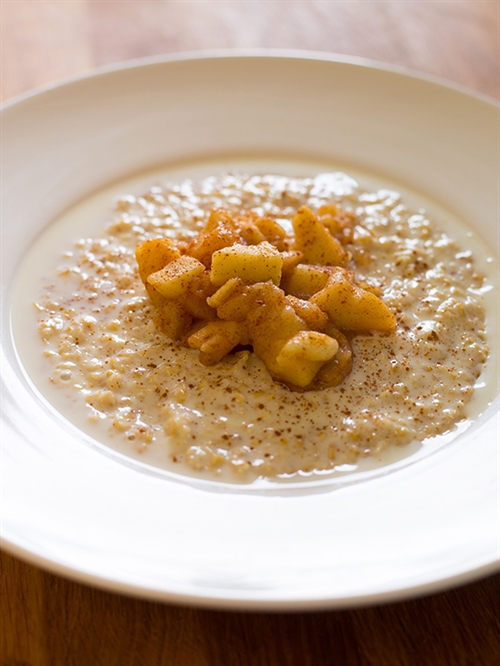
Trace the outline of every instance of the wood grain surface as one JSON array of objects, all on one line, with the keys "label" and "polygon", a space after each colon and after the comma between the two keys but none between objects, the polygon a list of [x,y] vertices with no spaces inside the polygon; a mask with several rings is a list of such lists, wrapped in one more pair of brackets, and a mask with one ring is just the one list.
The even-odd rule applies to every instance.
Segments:
[{"label": "wood grain surface", "polygon": [[[498,666],[500,662],[500,575],[426,597],[381,606],[332,612],[280,614],[218,612],[159,604],[119,596],[60,578],[4,553],[0,553],[0,666],[191,666],[288,665],[391,666],[424,665],[463,666]],[[107,64],[144,56],[203,49],[245,47],[298,48],[354,55],[410,67],[466,86],[494,98],[500,99],[499,59],[500,4],[498,0],[433,0],[261,1],[131,0],[0,0],[1,43],[0,92],[2,102],[33,88]]]}]

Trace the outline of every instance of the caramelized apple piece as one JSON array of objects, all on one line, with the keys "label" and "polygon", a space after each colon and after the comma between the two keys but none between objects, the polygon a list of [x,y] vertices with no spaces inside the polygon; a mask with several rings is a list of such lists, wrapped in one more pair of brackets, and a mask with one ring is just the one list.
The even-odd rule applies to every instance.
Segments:
[{"label": "caramelized apple piece", "polygon": [[288,249],[288,245],[286,241],[286,233],[281,225],[270,217],[260,217],[255,220],[255,224],[266,240],[273,245],[280,251],[285,251]]},{"label": "caramelized apple piece", "polygon": [[224,285],[209,299],[208,303],[217,310],[217,315],[220,319],[225,320],[243,321],[248,317],[252,309],[255,309],[257,302],[261,299],[265,289],[262,282],[252,285],[247,285],[239,278],[233,278]]},{"label": "caramelized apple piece", "polygon": [[288,279],[283,281],[283,287],[287,293],[303,298],[308,298],[323,288],[327,282],[330,271],[330,267],[306,264],[301,263],[292,271]]},{"label": "caramelized apple piece", "polygon": [[295,312],[304,322],[309,329],[317,331],[323,331],[328,323],[328,315],[324,312],[315,304],[301,298],[288,294],[286,298],[287,303],[292,306]]},{"label": "caramelized apple piece", "polygon": [[213,253],[221,249],[243,241],[234,221],[230,214],[222,210],[212,210],[206,225],[194,239],[189,244],[185,253],[201,261],[206,267],[210,267]]},{"label": "caramelized apple piece", "polygon": [[153,305],[157,308],[162,307],[166,300],[151,284],[145,283],[145,287],[149,297]]},{"label": "caramelized apple piece", "polygon": [[199,261],[192,257],[183,255],[166,265],[164,268],[149,275],[146,282],[149,284],[165,298],[170,299],[178,298],[184,295],[187,291],[192,280],[201,274],[205,271],[205,266]]},{"label": "caramelized apple piece", "polygon": [[336,386],[340,385],[350,373],[352,369],[352,350],[349,341],[345,335],[331,325],[329,325],[326,330],[329,336],[335,339],[339,346],[338,350],[335,357],[321,367],[316,376],[314,382],[314,387],[319,389]]},{"label": "caramelized apple piece", "polygon": [[339,240],[343,245],[353,241],[353,231],[355,223],[355,216],[352,212],[343,210],[339,208],[334,204],[327,204],[320,207],[318,211],[318,216],[321,223],[327,228],[329,232]]},{"label": "caramelized apple piece", "polygon": [[286,250],[281,252],[281,255],[283,259],[281,286],[288,281],[291,277],[296,267],[304,260],[303,253],[297,250]]},{"label": "caramelized apple piece", "polygon": [[234,221],[242,242],[248,245],[255,245],[267,240],[265,235],[261,231],[257,225],[256,220],[258,216],[254,213],[249,213],[245,215],[238,216]]},{"label": "caramelized apple piece", "polygon": [[175,300],[167,301],[157,308],[154,320],[156,327],[169,338],[175,340],[179,340],[186,335],[193,322],[193,318],[186,309],[181,302]]},{"label": "caramelized apple piece", "polygon": [[166,238],[158,238],[156,239],[148,240],[139,245],[136,249],[136,259],[138,264],[139,274],[143,283],[146,284],[149,275],[160,270],[172,261],[180,257],[181,253],[174,243],[174,242]]},{"label": "caramelized apple piece", "polygon": [[245,321],[251,342],[256,355],[263,360],[270,374],[276,379],[284,381],[290,381],[289,377],[283,374],[281,365],[277,361],[277,357],[285,343],[297,333],[305,329],[306,325],[287,302],[283,291],[270,282],[253,285],[252,295],[255,300],[256,306],[250,309]]},{"label": "caramelized apple piece", "polygon": [[296,334],[284,344],[276,358],[276,365],[279,369],[279,378],[300,388],[304,388],[311,384],[317,373],[325,363],[335,357],[338,350],[338,344],[336,340],[322,333],[315,331],[305,330]]},{"label": "caramelized apple piece", "polygon": [[294,248],[304,253],[305,263],[327,266],[346,266],[350,259],[350,255],[343,247],[339,241],[330,234],[308,207],[302,206],[297,212],[292,221],[295,234],[295,243]]},{"label": "caramelized apple piece", "polygon": [[210,280],[210,272],[206,270],[193,278],[190,282],[187,290],[183,296],[183,304],[190,314],[197,320],[208,320],[215,319],[216,315],[216,311],[208,304],[208,299],[214,294],[215,289]]},{"label": "caramelized apple piece", "polygon": [[212,256],[210,279],[213,285],[220,286],[236,276],[246,283],[264,282],[270,280],[278,285],[281,279],[283,260],[278,250],[265,240],[257,245],[244,246],[246,245],[238,244],[216,251]]},{"label": "caramelized apple piece", "polygon": [[370,331],[393,332],[396,326],[396,318],[386,304],[376,295],[359,287],[354,281],[352,273],[336,266],[331,272],[324,288],[312,296],[310,301],[316,304],[326,313],[338,328],[356,331]]},{"label": "caramelized apple piece", "polygon": [[206,365],[214,365],[232,351],[234,347],[244,340],[246,336],[244,324],[232,321],[210,321],[203,327],[190,336],[187,341],[189,346],[200,351],[200,362]]}]

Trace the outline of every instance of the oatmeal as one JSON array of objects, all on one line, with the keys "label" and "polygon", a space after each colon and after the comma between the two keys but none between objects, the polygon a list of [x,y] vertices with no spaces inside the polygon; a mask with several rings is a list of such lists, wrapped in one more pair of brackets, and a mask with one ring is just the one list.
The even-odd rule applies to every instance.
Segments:
[{"label": "oatmeal", "polygon": [[[126,195],[118,200],[110,223],[100,236],[81,238],[65,252],[56,275],[48,281],[36,303],[39,333],[52,368],[51,381],[85,404],[89,419],[105,426],[112,437],[133,444],[137,452],[160,451],[166,465],[216,475],[229,474],[243,480],[329,470],[367,456],[375,456],[388,447],[420,442],[451,430],[466,417],[466,407],[488,356],[482,290],[485,278],[476,271],[471,251],[460,247],[421,210],[411,210],[398,193],[391,190],[370,190],[339,173],[325,173],[309,178],[228,173],[201,180],[154,186],[141,196]],[[303,205],[315,211],[334,204],[355,217],[351,235],[343,245],[355,263],[357,279],[377,295],[395,316],[396,330],[358,333],[349,340],[353,360],[352,371],[338,385],[310,391],[295,391],[273,379],[262,360],[248,348],[237,348],[209,368],[199,363],[199,352],[169,338],[153,324],[154,308],[138,272],[135,256],[136,246],[160,237],[189,245],[198,235],[211,209],[223,209],[236,216],[243,211],[273,218],[287,234],[291,233],[293,217]]]}]

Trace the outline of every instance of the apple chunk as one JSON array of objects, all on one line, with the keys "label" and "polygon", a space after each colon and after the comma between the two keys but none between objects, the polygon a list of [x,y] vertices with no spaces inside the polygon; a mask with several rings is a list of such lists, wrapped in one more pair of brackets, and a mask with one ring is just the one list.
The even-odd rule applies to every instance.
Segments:
[{"label": "apple chunk", "polygon": [[187,256],[182,256],[168,264],[164,268],[149,275],[146,281],[164,297],[168,299],[175,299],[184,295],[187,291],[192,280],[203,273],[205,270],[205,265],[193,257]]},{"label": "apple chunk", "polygon": [[280,284],[283,262],[283,258],[278,250],[268,242],[265,241],[256,245],[247,245],[237,244],[215,251],[212,256],[211,271],[210,275],[212,284],[220,287],[233,278],[239,278],[247,284],[271,281],[276,285]]},{"label": "apple chunk", "polygon": [[160,270],[172,261],[179,258],[181,254],[174,242],[167,238],[157,238],[155,239],[147,240],[141,244],[136,249],[136,256],[140,277],[143,283],[146,284],[149,275]]},{"label": "apple chunk", "polygon": [[396,317],[384,302],[373,293],[362,288],[356,284],[351,273],[341,268],[337,267],[332,271],[324,288],[311,297],[310,302],[319,306],[338,328],[361,332],[376,330],[387,333],[395,331],[396,325]]}]

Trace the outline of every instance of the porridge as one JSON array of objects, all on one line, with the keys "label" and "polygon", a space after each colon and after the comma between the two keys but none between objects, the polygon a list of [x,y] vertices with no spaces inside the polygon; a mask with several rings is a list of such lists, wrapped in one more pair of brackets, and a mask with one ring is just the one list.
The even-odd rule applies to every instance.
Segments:
[{"label": "porridge", "polygon": [[[407,446],[451,431],[468,416],[466,409],[489,354],[482,294],[486,279],[478,272],[469,247],[460,247],[421,210],[412,210],[394,190],[368,188],[338,171],[300,179],[278,175],[247,175],[237,172],[168,184],[157,184],[141,194],[118,197],[112,217],[102,233],[80,238],[66,251],[36,299],[38,329],[50,367],[50,382],[85,408],[89,422],[106,431],[108,437],[146,458],[154,450],[157,464],[171,469],[247,482],[259,477],[278,478],[336,469],[379,454],[389,447]],[[158,323],[157,310],[138,272],[136,249],[160,237],[181,248],[194,244],[212,211],[222,209],[229,215],[250,214],[277,222],[285,238],[294,235],[294,218],[304,205],[315,214],[331,205],[352,221],[341,246],[346,253],[343,270],[353,272],[357,285],[382,303],[392,325],[368,330],[340,330],[332,349],[349,348],[353,366],[337,381],[315,384],[313,380],[300,384],[270,372],[264,360],[239,338],[222,355],[202,364],[199,345],[187,345],[185,336],[167,334]],[[300,297],[306,304],[315,299],[315,290]]]}]

